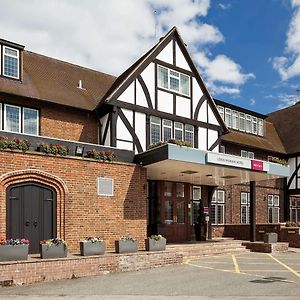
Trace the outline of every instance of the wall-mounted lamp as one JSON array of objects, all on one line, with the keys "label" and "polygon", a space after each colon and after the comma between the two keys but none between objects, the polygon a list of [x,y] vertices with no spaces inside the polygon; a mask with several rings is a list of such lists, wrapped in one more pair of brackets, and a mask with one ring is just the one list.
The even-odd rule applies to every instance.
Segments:
[{"label": "wall-mounted lamp", "polygon": [[84,151],[84,147],[80,146],[76,146],[75,152],[75,156],[83,156]]}]

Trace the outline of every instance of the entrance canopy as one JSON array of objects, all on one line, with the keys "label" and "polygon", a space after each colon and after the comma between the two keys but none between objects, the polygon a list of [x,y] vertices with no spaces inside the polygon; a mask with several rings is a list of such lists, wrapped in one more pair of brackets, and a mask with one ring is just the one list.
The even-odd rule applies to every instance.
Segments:
[{"label": "entrance canopy", "polygon": [[170,144],[167,144],[139,154],[135,155],[135,162],[141,164],[147,168],[148,179],[157,180],[173,181],[190,183],[196,185],[203,185],[220,186],[272,179],[286,177],[290,176],[290,170],[289,166],[285,166],[275,163],[258,160],[254,160],[226,154],[207,151]]}]

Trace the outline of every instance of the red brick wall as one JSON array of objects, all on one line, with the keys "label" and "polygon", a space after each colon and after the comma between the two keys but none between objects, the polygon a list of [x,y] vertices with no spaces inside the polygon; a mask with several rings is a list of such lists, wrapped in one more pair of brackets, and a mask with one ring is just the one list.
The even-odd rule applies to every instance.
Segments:
[{"label": "red brick wall", "polygon": [[1,101],[4,103],[39,109],[40,115],[40,135],[54,138],[84,142],[89,143],[98,143],[98,124],[97,119],[94,113],[74,108],[41,101],[8,95],[1,95]]},{"label": "red brick wall", "polygon": [[[139,248],[143,248],[146,235],[147,222],[146,215],[147,209],[146,180],[146,169],[132,164],[110,163],[103,163],[81,158],[61,157],[49,156],[39,153],[29,153],[25,154],[18,152],[0,151],[0,237],[5,237],[6,220],[5,203],[7,186],[17,182],[34,180],[54,187],[57,192],[57,231],[60,236],[66,239],[71,250],[78,250],[78,241],[86,236],[100,236],[106,241],[108,249],[113,249],[114,241],[123,235],[130,234],[140,241]],[[114,178],[114,197],[97,196],[97,188],[96,181],[98,177]],[[12,176],[4,175],[9,172],[29,169],[34,171],[18,172]]]},{"label": "red brick wall", "polygon": [[[284,221],[283,218],[284,208],[283,210],[284,191],[283,189],[284,183],[283,179],[274,179],[276,180],[261,181],[256,183],[256,209],[257,223],[268,223],[268,203],[267,198],[268,194],[280,195],[280,222]],[[241,201],[240,197],[241,192],[250,192],[250,188],[249,184],[241,184],[239,185],[234,185],[230,186],[220,187],[221,189],[225,189],[226,193],[225,208],[225,218],[227,224],[240,224],[240,214],[241,206],[240,201]]]}]

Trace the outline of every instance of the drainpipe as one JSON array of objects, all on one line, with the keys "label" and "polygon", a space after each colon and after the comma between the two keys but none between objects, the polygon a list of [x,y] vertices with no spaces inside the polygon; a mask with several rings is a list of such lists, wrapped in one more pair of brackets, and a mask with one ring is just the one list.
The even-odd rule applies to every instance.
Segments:
[{"label": "drainpipe", "polygon": [[250,242],[255,242],[256,240],[256,183],[255,181],[251,181],[250,184]]}]

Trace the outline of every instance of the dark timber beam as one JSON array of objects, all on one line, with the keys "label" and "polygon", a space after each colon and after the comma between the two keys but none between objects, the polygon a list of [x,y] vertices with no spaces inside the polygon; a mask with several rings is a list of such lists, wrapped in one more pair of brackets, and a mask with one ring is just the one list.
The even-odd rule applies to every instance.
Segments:
[{"label": "dark timber beam", "polygon": [[250,242],[255,242],[256,240],[256,183],[255,181],[251,181],[250,184]]},{"label": "dark timber beam", "polygon": [[214,191],[215,190],[217,186],[208,186],[208,208],[210,219],[209,217],[207,232],[207,236],[208,240],[211,240],[212,238],[212,230],[211,213],[211,204]]}]

